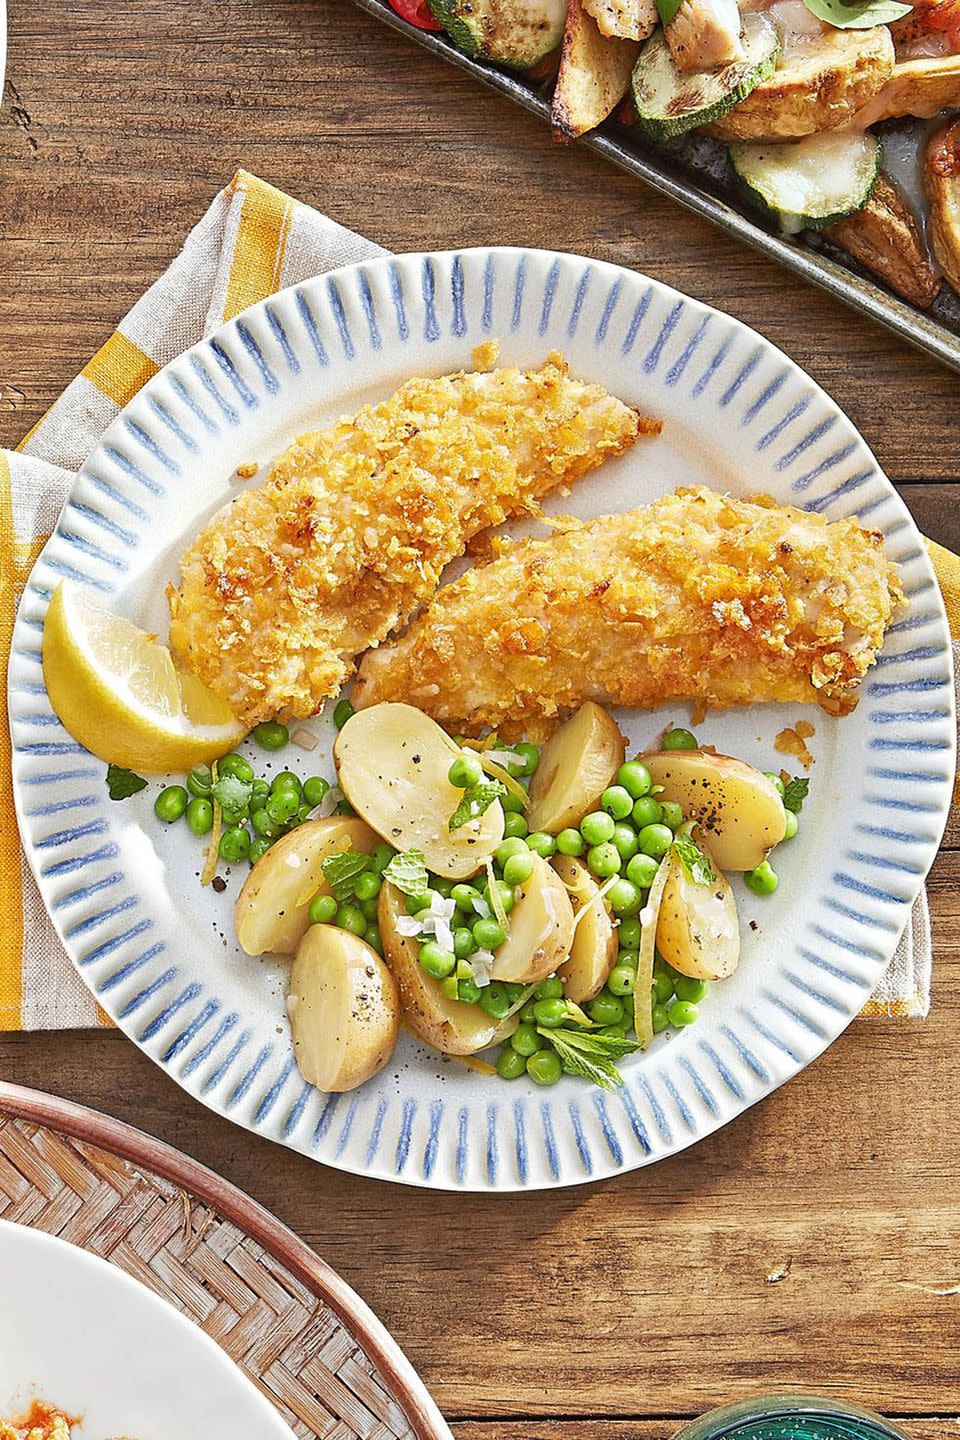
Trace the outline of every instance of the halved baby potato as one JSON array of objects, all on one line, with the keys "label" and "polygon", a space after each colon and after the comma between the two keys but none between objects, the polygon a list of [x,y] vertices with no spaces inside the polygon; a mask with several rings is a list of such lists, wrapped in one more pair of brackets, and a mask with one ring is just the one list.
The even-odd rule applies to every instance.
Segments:
[{"label": "halved baby potato", "polygon": [[443,992],[438,981],[426,975],[419,962],[419,944],[414,938],[401,936],[396,928],[399,917],[407,913],[403,895],[386,883],[380,893],[378,917],[386,961],[396,981],[401,1011],[406,1024],[420,1040],[438,1051],[455,1056],[471,1055],[502,1041],[516,1029],[518,1022],[517,1014],[498,1022],[484,1012],[480,1007],[449,999]]},{"label": "halved baby potato", "polygon": [[647,767],[656,786],[663,786],[658,799],[678,802],[688,819],[696,820],[699,834],[718,867],[725,871],[747,871],[759,866],[772,848],[784,838],[787,821],[781,797],[773,783],[753,767],[737,758],[695,750],[654,752],[639,757]]},{"label": "halved baby potato", "polygon": [[663,959],[683,975],[706,981],[726,979],[737,968],[740,951],[740,933],[735,897],[725,878],[717,872],[715,882],[706,885],[692,879],[675,851],[666,860],[667,869],[656,925],[656,947]]},{"label": "halved baby potato", "polygon": [[464,795],[447,779],[450,765],[462,752],[449,736],[421,710],[407,704],[387,702],[358,711],[345,723],[334,744],[334,758],[341,788],[354,809],[381,836],[399,850],[415,848],[422,852],[428,869],[441,876],[463,880],[475,874],[503,839],[504,817],[500,803],[496,800],[481,817],[452,832],[447,823]]},{"label": "halved baby potato", "polygon": [[377,953],[359,937],[332,925],[312,925],[301,941],[292,966],[287,1003],[296,1060],[304,1079],[324,1092],[342,1092],[357,1088],[380,1070],[393,1052],[399,1030],[400,1008],[395,979]]},{"label": "halved baby potato", "polygon": [[584,861],[571,856],[555,855],[552,865],[571,896],[575,919],[586,906],[590,908],[577,923],[568,957],[557,973],[564,986],[565,997],[577,1004],[592,998],[603,988],[615,963],[618,951],[617,931],[603,901],[597,899],[600,888]]},{"label": "halved baby potato", "polygon": [[368,853],[379,843],[379,836],[360,819],[349,817],[331,817],[307,822],[277,840],[250,871],[237,898],[235,909],[235,925],[238,942],[248,955],[257,956],[266,953],[293,954],[309,926],[309,904],[315,893],[331,893],[322,870],[323,862],[332,855],[352,850]]},{"label": "halved baby potato", "polygon": [[593,702],[587,702],[556,731],[543,748],[538,766],[530,786],[530,802],[525,817],[530,831],[546,831],[556,833],[563,828],[577,825],[586,813],[596,808],[603,792],[612,782],[625,756],[625,741],[616,723],[604,709]]},{"label": "halved baby potato", "polygon": [[497,951],[490,972],[493,979],[515,983],[535,984],[552,974],[568,957],[574,937],[574,911],[568,893],[560,877],[540,856],[534,855],[532,872],[528,880],[515,888],[515,904],[510,914],[507,938]]}]

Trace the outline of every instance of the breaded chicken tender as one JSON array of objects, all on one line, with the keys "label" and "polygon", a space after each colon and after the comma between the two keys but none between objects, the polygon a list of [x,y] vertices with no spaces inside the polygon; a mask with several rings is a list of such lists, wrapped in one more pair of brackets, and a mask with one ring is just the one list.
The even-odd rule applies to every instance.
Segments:
[{"label": "breaded chicken tender", "polygon": [[266,483],[242,493],[214,518],[182,558],[180,589],[170,588],[170,645],[176,661],[210,686],[250,726],[265,718],[308,717],[343,686],[359,653],[377,644],[434,594],[442,570],[478,532],[520,512],[536,510],[536,500],[630,447],[641,433],[657,433],[660,428],[600,388],[571,379],[561,356],[551,355],[541,368],[526,373],[514,368],[407,380],[392,397],[324,430],[302,436],[276,460]]},{"label": "breaded chicken tender", "polygon": [[600,518],[545,539],[502,542],[497,557],[444,588],[402,637],[365,656],[352,696],[356,707],[397,699],[419,706],[441,723],[468,734],[493,726],[506,739],[546,736],[556,719],[585,701],[645,708],[680,699],[723,708],[766,701],[817,702],[835,714],[852,708],[857,685],[876,657],[892,613],[903,600],[895,569],[885,556],[881,536],[848,519],[833,522],[762,496],[740,501],[705,489],[682,489],[644,508]]}]

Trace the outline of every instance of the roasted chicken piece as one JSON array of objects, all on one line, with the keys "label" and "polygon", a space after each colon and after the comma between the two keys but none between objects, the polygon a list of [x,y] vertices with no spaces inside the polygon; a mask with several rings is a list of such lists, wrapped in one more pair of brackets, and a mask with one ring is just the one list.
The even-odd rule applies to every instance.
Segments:
[{"label": "roasted chicken piece", "polygon": [[683,71],[706,71],[743,60],[744,52],[741,40],[741,16],[736,0],[683,0],[675,15],[664,28],[665,37],[677,68]]},{"label": "roasted chicken piece", "polygon": [[892,613],[903,600],[895,569],[884,554],[882,537],[849,519],[829,522],[820,515],[778,505],[767,496],[742,501],[704,489],[681,489],[639,510],[603,517],[547,538],[502,542],[498,557],[444,588],[402,637],[365,656],[352,697],[358,707],[386,700],[406,700],[457,731],[476,732],[491,725],[506,739],[547,734],[558,717],[587,701],[644,708],[685,699],[722,708],[766,701],[818,701],[832,713],[852,709],[857,686],[879,650]]},{"label": "roasted chicken piece", "polygon": [[265,718],[310,716],[349,678],[358,653],[378,643],[433,595],[442,571],[479,531],[534,506],[538,498],[580,476],[659,427],[598,387],[572,379],[556,354],[529,373],[513,368],[407,380],[392,397],[322,431],[304,435],[275,460],[267,482],[242,493],[214,517],[181,559],[182,584],[169,590],[171,650],[178,663],[204,681],[250,726]]}]

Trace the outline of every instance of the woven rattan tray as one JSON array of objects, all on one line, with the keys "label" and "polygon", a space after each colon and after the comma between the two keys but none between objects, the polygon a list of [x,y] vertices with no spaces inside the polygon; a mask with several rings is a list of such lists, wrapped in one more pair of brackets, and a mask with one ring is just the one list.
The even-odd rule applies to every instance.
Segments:
[{"label": "woven rattan tray", "polygon": [[51,1096],[0,1082],[0,1218],[51,1233],[99,1256],[131,1274],[201,1326],[275,1404],[296,1435],[315,1440],[452,1440],[449,1429],[406,1357],[362,1300],[296,1236],[247,1196],[188,1157],[120,1122]]}]

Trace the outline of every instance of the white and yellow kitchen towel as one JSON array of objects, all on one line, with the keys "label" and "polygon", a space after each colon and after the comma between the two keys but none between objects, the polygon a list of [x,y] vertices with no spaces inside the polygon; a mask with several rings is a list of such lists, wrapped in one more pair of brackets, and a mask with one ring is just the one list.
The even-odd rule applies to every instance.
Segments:
[{"label": "white and yellow kitchen towel", "polygon": [[[282,287],[384,252],[377,246],[243,171],[217,197],[171,266],[132,309],[114,333],[14,453],[0,451],[0,660],[5,678],[15,608],[33,562],[55,524],[76,472],[110,423],[144,383],[166,363],[244,309]],[[4,720],[0,761],[0,1030],[63,1029],[109,1023],[74,971],[53,929],[21,853],[11,793],[9,738]],[[891,965],[864,1013],[883,1016],[923,1016],[929,1007],[931,944],[927,899],[921,893]],[[931,552],[949,609],[952,635],[960,637],[960,559],[931,544]]]}]

